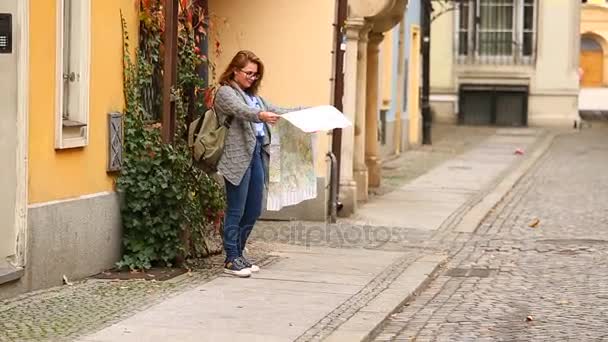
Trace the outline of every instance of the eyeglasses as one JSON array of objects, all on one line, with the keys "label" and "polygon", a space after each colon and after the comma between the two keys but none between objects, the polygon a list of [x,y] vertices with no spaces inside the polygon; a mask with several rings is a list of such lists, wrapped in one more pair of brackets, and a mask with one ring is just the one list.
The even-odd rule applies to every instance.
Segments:
[{"label": "eyeglasses", "polygon": [[243,73],[244,73],[246,77],[253,80],[257,80],[260,76],[258,73],[250,71],[238,70]]}]

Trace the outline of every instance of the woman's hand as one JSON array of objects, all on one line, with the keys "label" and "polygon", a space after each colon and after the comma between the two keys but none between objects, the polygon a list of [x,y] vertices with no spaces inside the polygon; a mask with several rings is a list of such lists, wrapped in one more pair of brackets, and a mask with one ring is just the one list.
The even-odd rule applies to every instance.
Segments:
[{"label": "woman's hand", "polygon": [[259,113],[259,119],[269,124],[275,124],[279,119],[280,117],[281,116],[275,113],[266,111],[263,111]]}]

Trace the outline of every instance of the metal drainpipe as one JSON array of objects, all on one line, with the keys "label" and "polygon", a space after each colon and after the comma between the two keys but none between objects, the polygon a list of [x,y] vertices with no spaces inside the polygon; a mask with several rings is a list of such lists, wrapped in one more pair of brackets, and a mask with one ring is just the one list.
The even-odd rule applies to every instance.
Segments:
[{"label": "metal drainpipe", "polygon": [[331,223],[336,223],[337,219],[337,213],[339,204],[338,201],[338,165],[337,160],[334,154],[331,151],[326,154],[329,160],[331,171],[329,186],[329,204],[328,202],[329,222]]},{"label": "metal drainpipe", "polygon": [[[336,0],[336,21],[334,24],[335,31],[334,32],[333,67],[334,67],[332,80],[333,82],[333,104],[338,110],[343,111],[343,105],[342,101],[344,92],[344,57],[345,51],[343,48],[343,42],[344,34],[343,29],[348,13],[348,0]],[[332,131],[331,146],[331,151],[335,160],[335,166],[337,174],[335,178],[335,183],[336,199],[333,201],[337,203],[338,211],[343,206],[338,202],[339,190],[340,166],[341,160],[342,138],[342,129],[335,129]]]}]

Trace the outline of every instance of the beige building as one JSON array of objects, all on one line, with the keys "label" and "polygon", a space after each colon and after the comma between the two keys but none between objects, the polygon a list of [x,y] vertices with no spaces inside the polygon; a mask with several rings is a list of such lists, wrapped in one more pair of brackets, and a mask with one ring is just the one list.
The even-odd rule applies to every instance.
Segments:
[{"label": "beige building", "polygon": [[591,0],[582,6],[581,15],[581,26],[580,30],[581,36],[581,41],[580,64],[582,71],[581,87],[604,87],[608,86],[608,6],[605,0]]},{"label": "beige building", "polygon": [[577,107],[579,84],[578,68],[579,60],[580,0],[529,0],[491,1],[469,0],[457,4],[455,9],[438,17],[432,24],[431,47],[431,103],[436,121],[470,124],[516,126],[531,125],[572,125],[578,118]]}]

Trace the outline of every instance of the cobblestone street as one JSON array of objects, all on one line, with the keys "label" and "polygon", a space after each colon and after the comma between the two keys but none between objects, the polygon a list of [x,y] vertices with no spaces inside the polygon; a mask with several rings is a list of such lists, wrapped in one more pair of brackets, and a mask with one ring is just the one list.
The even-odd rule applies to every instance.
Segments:
[{"label": "cobblestone street", "polygon": [[487,218],[469,239],[458,238],[452,247],[450,261],[425,290],[393,315],[376,337],[375,341],[543,341],[589,341],[608,340],[608,164],[608,127],[594,123],[593,128],[582,132],[558,136],[549,150]]},{"label": "cobblestone street", "polygon": [[[90,280],[28,294],[0,302],[0,341],[136,341],[183,340],[205,331],[203,340],[225,340],[221,324],[243,323],[241,335],[229,335],[233,340],[251,340],[263,336],[282,337],[278,340],[316,341],[337,336],[336,341],[361,340],[338,334],[364,321],[384,304],[392,304],[375,324],[379,324],[422,285],[422,292],[411,298],[372,337],[378,341],[467,341],[608,340],[608,234],[608,171],[608,127],[594,122],[591,128],[557,135],[550,148],[546,130],[437,126],[434,145],[411,150],[385,163],[385,185],[372,195],[369,206],[409,192],[416,200],[399,202],[402,209],[423,203],[421,210],[426,216],[452,201],[461,201],[440,224],[411,225],[411,216],[398,226],[377,224],[364,218],[342,219],[334,226],[310,222],[260,222],[253,234],[252,256],[260,261],[265,271],[244,282],[220,276],[222,255],[212,257],[199,268],[170,282]],[[459,232],[455,229],[467,212],[495,190],[507,174],[515,173],[525,160],[512,154],[516,146],[526,151],[523,157],[542,156],[483,221],[475,233]],[[405,291],[403,279],[410,281],[417,275],[422,276],[418,286]],[[425,260],[437,260],[431,270],[418,270]],[[327,265],[327,254],[340,270]],[[451,185],[459,190],[448,197]],[[429,188],[435,192],[424,203]],[[448,175],[469,175],[459,180]],[[479,190],[461,193],[475,185]],[[485,177],[493,171],[497,178]],[[284,314],[275,317],[279,308]]]}]

